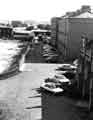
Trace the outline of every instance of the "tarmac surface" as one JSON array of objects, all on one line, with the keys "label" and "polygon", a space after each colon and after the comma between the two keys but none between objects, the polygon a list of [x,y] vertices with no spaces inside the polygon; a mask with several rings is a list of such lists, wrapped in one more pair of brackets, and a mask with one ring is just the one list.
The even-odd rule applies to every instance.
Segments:
[{"label": "tarmac surface", "polygon": [[40,64],[34,63],[36,64],[31,64],[27,63],[22,70],[24,71],[15,76],[8,79],[2,80],[0,82],[0,120],[93,120],[93,112],[88,112],[84,109],[79,108],[74,105],[78,102],[74,98],[63,93],[61,95],[57,95],[51,94],[48,92],[42,91],[41,93],[40,86],[41,84],[44,79],[55,74],[54,70],[60,64]]}]

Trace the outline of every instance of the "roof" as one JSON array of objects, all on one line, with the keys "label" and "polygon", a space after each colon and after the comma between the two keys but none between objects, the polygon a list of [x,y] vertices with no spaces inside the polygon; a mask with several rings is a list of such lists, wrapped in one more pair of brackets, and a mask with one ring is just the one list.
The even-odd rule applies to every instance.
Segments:
[{"label": "roof", "polygon": [[70,15],[66,15],[62,17],[64,18],[91,18],[92,20],[93,16],[93,13],[88,11],[84,12],[77,14],[74,12],[70,13]]},{"label": "roof", "polygon": [[11,29],[13,28],[10,26],[9,26],[0,25],[0,28]]},{"label": "roof", "polygon": [[35,29],[37,30],[32,30],[32,32],[44,32],[42,33],[48,32],[52,32],[48,30],[47,30]]},{"label": "roof", "polygon": [[81,13],[80,15],[73,17],[76,18],[93,18],[93,13],[87,11],[88,12]]}]

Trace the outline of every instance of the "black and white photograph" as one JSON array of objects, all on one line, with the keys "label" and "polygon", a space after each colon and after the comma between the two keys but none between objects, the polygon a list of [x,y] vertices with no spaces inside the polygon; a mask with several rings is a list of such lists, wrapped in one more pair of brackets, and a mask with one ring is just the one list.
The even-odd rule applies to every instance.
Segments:
[{"label": "black and white photograph", "polygon": [[0,3],[0,120],[93,120],[93,99],[92,95],[93,89],[93,4],[92,0],[69,0],[32,0],[2,0]]}]

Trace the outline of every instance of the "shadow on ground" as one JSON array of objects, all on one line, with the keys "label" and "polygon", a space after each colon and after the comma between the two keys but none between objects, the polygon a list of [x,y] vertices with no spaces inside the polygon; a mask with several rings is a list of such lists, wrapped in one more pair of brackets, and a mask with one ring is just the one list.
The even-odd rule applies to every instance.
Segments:
[{"label": "shadow on ground", "polygon": [[58,96],[57,94],[57,96],[44,91],[42,93],[42,98],[41,96],[42,100],[42,120],[93,120],[93,111],[89,112],[88,109],[80,108],[76,106],[76,102],[75,98],[72,97],[74,96],[68,96],[67,93],[64,93]]}]

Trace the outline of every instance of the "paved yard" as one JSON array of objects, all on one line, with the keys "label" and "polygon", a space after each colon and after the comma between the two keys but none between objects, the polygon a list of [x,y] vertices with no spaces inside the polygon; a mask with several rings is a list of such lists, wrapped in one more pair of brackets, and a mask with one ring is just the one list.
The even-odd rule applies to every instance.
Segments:
[{"label": "paved yard", "polygon": [[[4,108],[3,112],[3,116],[1,115],[2,118],[4,115],[4,120],[6,120],[5,117],[8,116],[10,120],[12,120],[10,117],[13,118],[11,117],[15,118],[15,116],[20,118],[17,119],[20,120],[36,120],[41,119],[41,95],[35,90],[40,87],[40,84],[43,79],[47,77],[48,77],[49,73],[51,76],[51,73],[56,65],[49,65],[53,67],[49,67],[48,65],[38,64],[29,64],[31,65],[27,65],[25,71],[21,73],[18,74],[20,75],[17,75],[8,79],[2,80],[0,82],[0,105],[2,109]],[[12,119],[14,120],[16,119]],[[10,110],[7,110],[8,109]]]},{"label": "paved yard", "polygon": [[43,52],[42,48],[43,44],[41,41],[39,44],[33,44],[31,47],[31,49],[28,53],[26,57],[26,62],[29,63],[45,63],[45,61],[42,55],[42,50]]},{"label": "paved yard", "polygon": [[71,98],[67,97],[63,95],[59,96],[54,96],[46,93],[42,93],[42,95],[39,91],[39,88],[42,81],[47,77],[51,76],[54,72],[53,70],[59,65],[55,64],[27,64],[24,68],[24,72],[20,73],[20,74],[5,80],[1,80],[0,83],[0,120],[70,120],[92,120],[92,112],[88,114],[89,113],[87,113],[81,109],[75,107],[74,105],[75,101]]}]

